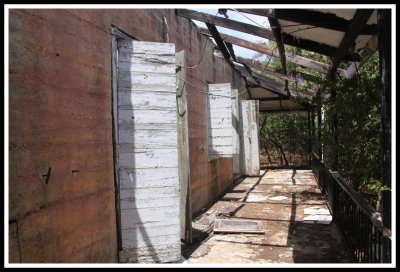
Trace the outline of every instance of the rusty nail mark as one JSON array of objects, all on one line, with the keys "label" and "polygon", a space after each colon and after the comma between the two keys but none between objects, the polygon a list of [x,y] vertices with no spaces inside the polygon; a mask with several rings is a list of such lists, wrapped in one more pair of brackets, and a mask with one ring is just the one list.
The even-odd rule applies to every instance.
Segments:
[{"label": "rusty nail mark", "polygon": [[44,179],[45,177],[45,184],[48,184],[50,176],[51,168],[50,166],[47,173],[47,174],[42,175],[43,177]]}]

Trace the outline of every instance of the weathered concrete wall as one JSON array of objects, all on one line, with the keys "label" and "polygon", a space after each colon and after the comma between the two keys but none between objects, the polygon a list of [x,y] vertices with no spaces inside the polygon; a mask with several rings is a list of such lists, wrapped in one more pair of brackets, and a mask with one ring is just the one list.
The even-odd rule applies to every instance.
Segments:
[{"label": "weathered concrete wall", "polygon": [[[188,86],[189,141],[191,173],[192,212],[196,213],[232,182],[232,158],[223,158],[210,165],[207,159],[207,153],[202,150],[207,148],[206,109],[205,91],[207,83],[231,83],[233,88],[243,90],[244,80],[221,58],[213,55],[213,44],[205,37],[199,34],[195,26],[187,19],[175,16],[173,9],[151,10],[116,9],[112,10],[86,9],[73,10],[61,9],[48,10],[12,9],[9,13],[9,212],[10,230],[10,261],[33,262],[118,262],[118,252],[115,207],[112,135],[111,62],[111,45],[110,28],[112,24],[139,40],[175,43],[176,52],[186,49],[188,66],[193,66],[200,60],[204,44],[206,48],[202,62],[194,69],[187,69],[187,82],[196,87]],[[44,176],[50,167],[51,171],[47,184]]]}]

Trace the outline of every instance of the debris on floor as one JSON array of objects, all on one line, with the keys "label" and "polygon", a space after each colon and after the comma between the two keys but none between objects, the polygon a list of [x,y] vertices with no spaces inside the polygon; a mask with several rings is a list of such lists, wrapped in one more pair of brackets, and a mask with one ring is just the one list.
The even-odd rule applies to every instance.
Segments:
[{"label": "debris on floor", "polygon": [[216,219],[214,225],[214,229],[213,229],[215,233],[219,232],[230,233],[260,233],[264,234],[266,232],[265,231],[262,226],[261,221],[250,220],[230,219]]},{"label": "debris on floor", "polygon": [[[260,177],[248,177],[241,179],[210,207],[203,209],[202,214],[193,221],[193,243],[184,245],[182,253],[187,260],[187,264],[260,264],[283,263],[349,263],[354,262],[342,243],[340,232],[337,226],[332,220],[325,197],[321,192],[311,170],[298,171],[283,169],[265,171]],[[261,233],[252,233],[257,229]],[[249,221],[256,222],[249,225]]]},{"label": "debris on floor", "polygon": [[332,220],[332,217],[329,210],[318,206],[314,206],[314,207],[305,208],[304,210],[304,214],[310,215],[305,217],[304,216],[303,221],[305,223],[309,223],[326,224],[330,224]]}]

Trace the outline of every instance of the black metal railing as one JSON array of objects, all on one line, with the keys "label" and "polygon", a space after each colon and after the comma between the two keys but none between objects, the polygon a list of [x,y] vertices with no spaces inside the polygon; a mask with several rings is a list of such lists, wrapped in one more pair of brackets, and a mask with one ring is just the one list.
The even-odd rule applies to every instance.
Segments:
[{"label": "black metal railing", "polygon": [[338,226],[343,234],[344,242],[353,255],[356,262],[363,263],[384,263],[383,256],[387,256],[388,250],[390,256],[390,246],[391,244],[390,231],[383,226],[381,215],[359,194],[351,187],[337,171],[333,171],[328,169],[315,153],[313,153],[312,164],[313,173],[317,179],[322,192],[327,196],[328,201],[328,205],[331,211],[333,220]]}]

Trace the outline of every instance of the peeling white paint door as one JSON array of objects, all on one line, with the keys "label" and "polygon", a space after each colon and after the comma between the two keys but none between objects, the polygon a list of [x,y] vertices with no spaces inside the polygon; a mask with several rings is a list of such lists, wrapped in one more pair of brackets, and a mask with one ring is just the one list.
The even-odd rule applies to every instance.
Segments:
[{"label": "peeling white paint door", "polygon": [[232,157],[233,149],[232,128],[231,87],[231,83],[225,83],[221,84],[208,84],[207,105],[208,114],[207,118],[208,124],[208,159],[211,160],[223,157]]},{"label": "peeling white paint door", "polygon": [[117,99],[117,154],[120,195],[120,222],[122,249],[120,253],[120,262],[158,263],[163,262],[175,262],[181,260],[179,205],[179,184],[178,161],[177,132],[177,114],[175,64],[175,48],[174,44],[118,40]]},{"label": "peeling white paint door", "polygon": [[243,174],[249,176],[254,176],[259,175],[260,171],[260,159],[259,140],[259,136],[258,119],[259,113],[258,100],[242,100],[241,103],[242,115],[243,137],[243,145],[244,149],[242,154],[244,157],[244,165]]}]

